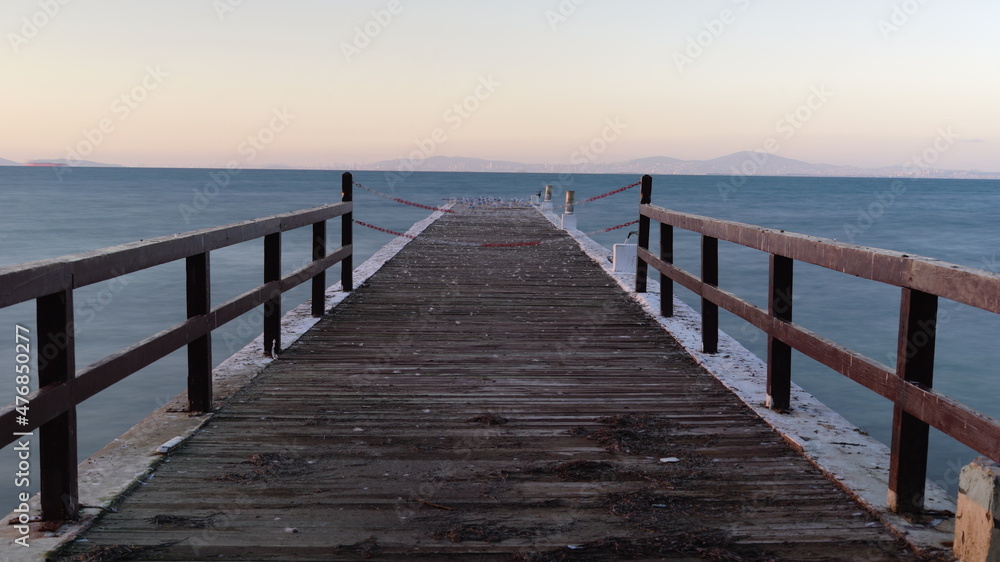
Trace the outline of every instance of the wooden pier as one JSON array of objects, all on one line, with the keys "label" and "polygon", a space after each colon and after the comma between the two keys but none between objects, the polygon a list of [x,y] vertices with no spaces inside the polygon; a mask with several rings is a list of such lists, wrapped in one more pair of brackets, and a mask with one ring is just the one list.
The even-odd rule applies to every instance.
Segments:
[{"label": "wooden pier", "polygon": [[[459,210],[438,220],[276,360],[125,500],[63,554],[70,560],[637,560],[682,559],[737,560],[916,560],[916,555],[704,370],[565,234],[533,210]],[[475,244],[497,242],[538,244],[486,248]]]}]

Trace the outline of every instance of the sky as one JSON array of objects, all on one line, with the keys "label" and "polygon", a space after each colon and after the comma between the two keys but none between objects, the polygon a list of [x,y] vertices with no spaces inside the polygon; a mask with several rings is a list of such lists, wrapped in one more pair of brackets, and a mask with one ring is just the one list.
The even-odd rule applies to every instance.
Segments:
[{"label": "sky", "polygon": [[462,156],[539,163],[614,162],[652,156],[705,160],[744,150],[760,150],[810,162],[871,167],[900,165],[922,156],[935,168],[1000,171],[1000,3],[971,0],[509,0],[498,2],[443,0],[6,0],[0,6],[0,108],[0,157],[17,161],[51,158],[83,159],[137,166],[188,167],[259,166],[336,167],[400,158]]}]

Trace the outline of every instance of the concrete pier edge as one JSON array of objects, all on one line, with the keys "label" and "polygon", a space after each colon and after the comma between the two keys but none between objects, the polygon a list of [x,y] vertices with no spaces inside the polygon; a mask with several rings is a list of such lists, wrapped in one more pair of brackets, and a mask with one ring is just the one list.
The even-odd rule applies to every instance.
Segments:
[{"label": "concrete pier edge", "polygon": [[[79,489],[82,508],[80,520],[66,523],[54,530],[45,530],[39,522],[31,523],[32,530],[26,548],[13,541],[21,535],[8,522],[16,513],[7,514],[0,526],[0,557],[7,562],[44,560],[62,547],[78,537],[95,523],[102,512],[113,509],[127,493],[154,477],[156,467],[162,462],[169,462],[169,456],[155,452],[159,446],[177,437],[187,440],[211,419],[212,414],[193,415],[186,412],[187,394],[185,390],[79,465]],[[263,355],[263,334],[213,369],[214,401],[217,408],[258,376],[274,360]],[[405,246],[445,213],[437,211],[410,227],[405,237],[396,237],[354,270],[354,283],[357,288],[373,275]],[[320,320],[311,316],[311,299],[287,312],[282,319],[282,336],[285,347],[294,342]],[[336,307],[348,297],[339,282],[326,289],[326,311]],[[40,512],[39,498],[37,494],[29,501],[30,513],[36,517]],[[451,204],[440,207],[447,210]]]},{"label": "concrete pier edge", "polygon": [[[890,449],[870,436],[797,385],[792,385],[792,411],[784,415],[766,408],[766,363],[726,333],[719,331],[719,354],[706,354],[701,351],[701,317],[695,310],[675,297],[673,318],[659,316],[660,286],[654,278],[649,279],[647,294],[635,294],[635,273],[614,273],[610,250],[576,229],[566,231],[594,261],[647,311],[704,368],[734,393],[819,469],[918,551],[951,556],[957,501],[937,484],[928,479],[925,500],[925,511],[934,515],[924,524],[890,512],[887,498]],[[563,215],[540,210],[554,226],[561,228]]]}]

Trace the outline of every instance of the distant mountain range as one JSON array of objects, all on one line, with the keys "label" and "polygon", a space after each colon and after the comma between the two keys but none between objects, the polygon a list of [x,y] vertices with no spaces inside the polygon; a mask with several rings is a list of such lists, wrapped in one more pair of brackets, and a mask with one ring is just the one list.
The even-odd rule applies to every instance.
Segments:
[{"label": "distant mountain range", "polygon": [[356,167],[361,170],[390,171],[444,171],[538,173],[611,173],[664,175],[783,176],[860,177],[908,177],[986,179],[1000,179],[1000,173],[952,170],[924,169],[899,166],[872,168],[809,163],[765,153],[740,152],[709,160],[684,160],[667,157],[650,157],[615,163],[559,164],[534,164],[473,158],[435,156],[419,161],[403,159],[382,161]]},{"label": "distant mountain range", "polygon": [[65,159],[49,159],[33,160],[26,163],[20,163],[0,158],[0,166],[55,166],[78,167],[123,167],[119,165],[89,161],[72,161]]},{"label": "distant mountain range", "polygon": [[[868,177],[948,178],[955,179],[1000,179],[1000,173],[994,172],[931,169],[897,166],[870,168],[811,163],[760,152],[737,152],[711,160],[684,160],[667,157],[650,157],[615,163],[551,164],[532,164],[510,161],[460,157],[434,156],[418,161],[403,159],[379,161],[374,163],[337,166],[336,170],[349,169],[357,170],[411,172],[415,171],[442,172],[551,173],[601,173],[677,175],[764,176]],[[32,161],[24,164],[0,158],[0,166],[24,166],[39,165],[81,167],[120,167],[115,164],[86,161],[72,163],[64,159]],[[288,166],[274,166],[269,168],[277,169],[292,168]]]}]

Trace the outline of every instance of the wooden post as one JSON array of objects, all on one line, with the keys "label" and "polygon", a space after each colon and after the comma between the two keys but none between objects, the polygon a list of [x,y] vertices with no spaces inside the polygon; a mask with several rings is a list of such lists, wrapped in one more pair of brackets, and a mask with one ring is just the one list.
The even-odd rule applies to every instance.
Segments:
[{"label": "wooden post", "polygon": [[[674,291],[673,282],[667,275],[661,273],[659,278],[661,291],[660,298],[660,314],[665,317],[672,317],[674,313],[673,298]],[[660,259],[669,264],[674,264],[674,237],[673,226],[660,223]]]},{"label": "wooden post", "polygon": [[[281,335],[280,331],[281,311],[281,293],[279,291],[265,303],[264,316],[264,356],[277,356],[281,351]],[[281,232],[265,236],[264,243],[264,284],[280,281],[281,277]]]},{"label": "wooden post", "polygon": [[[77,520],[79,514],[77,420],[75,403],[66,402],[64,412],[39,428],[39,454],[41,506],[42,518],[47,521]],[[71,289],[66,291],[36,299],[39,357],[49,358],[38,362],[38,388],[70,382],[76,375],[73,294]],[[66,400],[73,401],[71,394]]]},{"label": "wooden post", "polygon": [[[767,389],[766,406],[781,413],[790,410],[791,371],[792,347],[769,334],[767,352]],[[770,315],[777,320],[785,322],[792,322],[792,297],[794,260],[786,257],[771,254],[770,259],[770,275],[768,309]]]},{"label": "wooden post", "polygon": [[[928,457],[929,426],[904,410],[897,402],[894,408],[889,481],[888,501],[890,508],[897,513],[920,513],[923,509]],[[933,368],[935,349],[938,302],[938,296],[903,287],[902,291],[896,374],[904,380],[928,388],[933,387]]]},{"label": "wooden post", "polygon": [[[312,279],[312,294],[311,299],[312,303],[311,310],[312,316],[317,318],[322,317],[325,311],[325,301],[326,283],[327,277],[326,270],[323,270]],[[313,241],[312,259],[315,261],[325,258],[327,254],[327,221],[322,221],[314,224],[312,233]]]},{"label": "wooden post", "polygon": [[[212,378],[212,344],[211,331],[187,345],[188,363],[188,388],[189,410],[193,412],[208,412],[212,410],[213,395]],[[211,310],[210,254],[208,252],[186,258],[187,317],[192,318],[208,314]]]},{"label": "wooden post", "polygon": [[[701,314],[702,318],[703,348],[704,353],[714,354],[718,352],[719,313],[718,306],[703,297]],[[706,284],[717,287],[719,280],[718,247],[718,239],[702,235],[702,281]]]},{"label": "wooden post", "polygon": [[[640,214],[639,221],[639,231],[637,244],[639,249],[649,250],[650,232],[650,218]],[[648,265],[641,257],[637,257],[636,286],[636,293],[643,293],[647,292],[647,287]],[[640,205],[647,205],[651,204],[652,189],[652,177],[648,175],[643,175],[641,182]]]},{"label": "wooden post", "polygon": [[575,191],[571,191],[567,190],[565,197],[565,203],[564,214],[573,215],[575,211]]},{"label": "wooden post", "polygon": [[[346,256],[341,263],[341,272],[342,290],[346,292],[353,292],[353,250],[350,255]],[[342,230],[341,243],[343,247],[353,245],[353,212],[343,215],[342,220]],[[343,174],[342,187],[342,202],[353,202],[353,175],[349,172]]]}]

